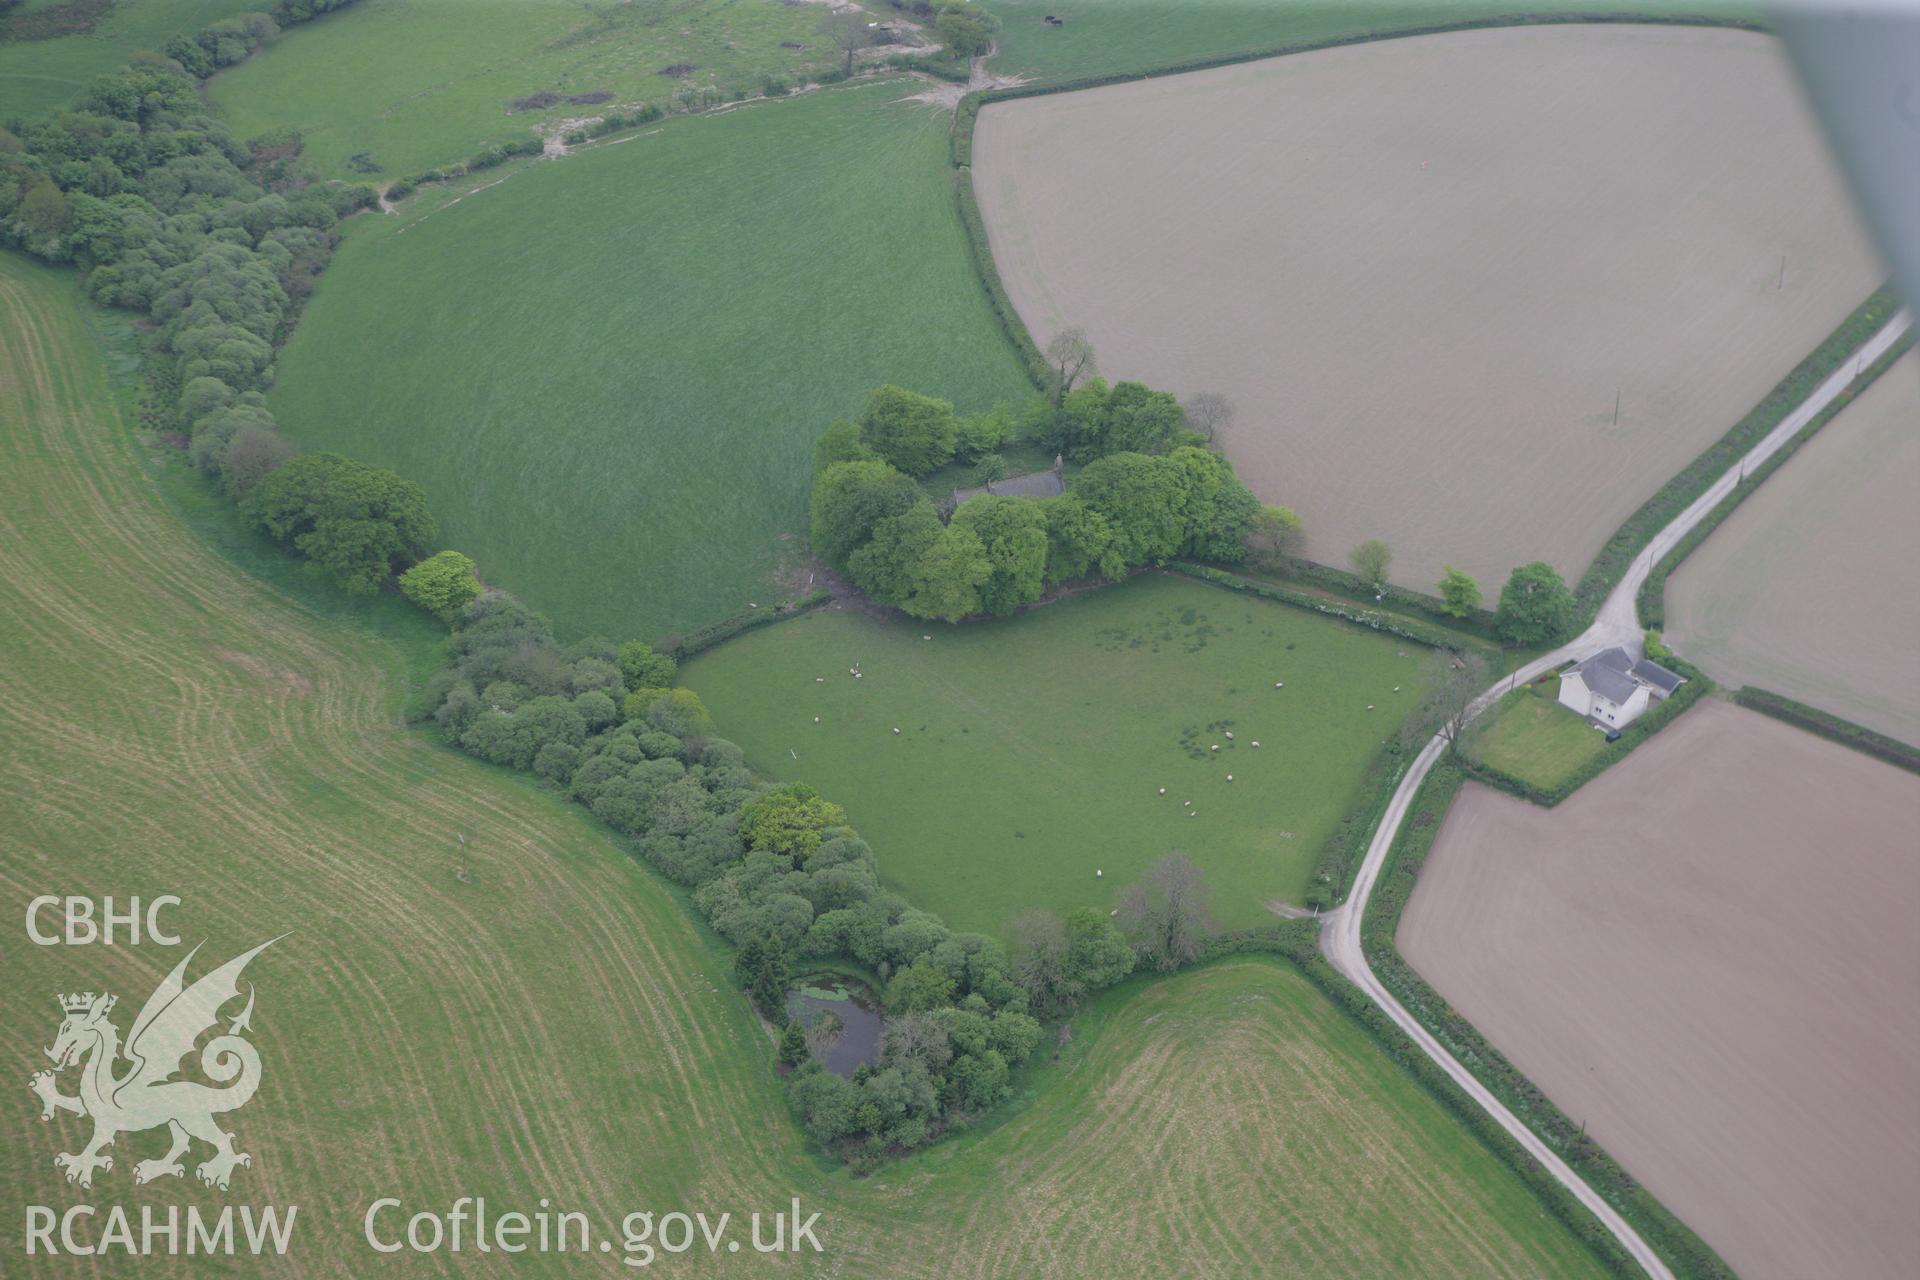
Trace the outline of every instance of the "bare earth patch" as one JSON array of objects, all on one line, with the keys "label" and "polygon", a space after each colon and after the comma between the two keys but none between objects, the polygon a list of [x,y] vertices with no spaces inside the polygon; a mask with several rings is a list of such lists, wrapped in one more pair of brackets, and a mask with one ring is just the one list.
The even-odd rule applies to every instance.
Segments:
[{"label": "bare earth patch", "polygon": [[1428,588],[1450,562],[1496,587],[1516,563],[1543,557],[1573,577],[1636,505],[1732,424],[1881,281],[1883,271],[1772,38],[1738,31],[1613,25],[1502,29],[1392,40],[985,107],[977,124],[973,173],[996,260],[1018,310],[1041,343],[1068,324],[1086,327],[1108,376],[1230,396],[1240,415],[1222,441],[1252,488],[1304,515],[1312,557],[1339,564],[1357,542],[1379,536],[1395,547],[1394,580]]},{"label": "bare earth patch", "polygon": [[1920,663],[1913,638],[1920,633],[1920,507],[1913,498],[1920,474],[1920,355],[1909,354],[1816,436],[1703,542],[1668,581],[1669,637],[1717,679],[1777,691],[1909,742],[1920,743]]},{"label": "bare earth patch", "polygon": [[1920,1093],[1919,950],[1911,923],[1920,906],[1920,865],[1913,848],[1920,778],[1725,702],[1705,701],[1625,761],[1550,812],[1472,785],[1450,810],[1399,931],[1406,958],[1536,1084],[1749,1280],[1912,1276],[1920,1266],[1920,1222],[1912,1208],[1920,1178]]}]

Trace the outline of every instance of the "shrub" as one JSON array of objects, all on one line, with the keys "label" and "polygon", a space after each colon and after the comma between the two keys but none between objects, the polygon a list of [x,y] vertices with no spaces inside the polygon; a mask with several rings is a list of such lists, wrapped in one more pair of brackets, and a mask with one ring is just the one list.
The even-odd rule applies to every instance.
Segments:
[{"label": "shrub", "polygon": [[673,657],[655,652],[651,646],[639,641],[631,641],[619,647],[617,659],[621,676],[627,690],[671,687],[677,674],[677,663]]},{"label": "shrub", "polygon": [[442,620],[451,623],[479,596],[481,589],[472,559],[454,550],[444,550],[413,566],[400,576],[399,583],[402,593],[410,600]]}]

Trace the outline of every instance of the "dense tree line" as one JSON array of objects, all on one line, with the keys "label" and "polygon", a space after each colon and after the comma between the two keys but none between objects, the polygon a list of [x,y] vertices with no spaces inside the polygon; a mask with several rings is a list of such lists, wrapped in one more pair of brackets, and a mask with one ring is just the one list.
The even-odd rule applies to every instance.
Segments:
[{"label": "dense tree line", "polygon": [[[270,137],[242,143],[205,109],[197,81],[249,56],[289,25],[344,6],[351,0],[286,0],[271,12],[242,13],[134,56],[125,68],[97,80],[65,111],[34,122],[8,121],[0,130],[0,244],[82,270],[91,296],[104,303],[147,313],[154,327],[146,373],[149,421],[186,437],[194,465],[247,505],[256,524],[350,588],[368,590],[423,551],[432,530],[417,489],[387,472],[338,458],[308,461],[297,478],[258,492],[296,454],[264,404],[278,344],[284,340],[332,250],[338,218],[374,202],[372,189],[312,182],[297,169],[298,138]],[[296,493],[310,504],[295,511]]]},{"label": "dense tree line", "polygon": [[1040,1017],[1058,1016],[1144,962],[1168,967],[1192,958],[1194,941],[1207,930],[1203,886],[1184,857],[1159,866],[1127,901],[1131,935],[1099,911],[1079,911],[1066,920],[1031,912],[1018,923],[1013,952],[985,935],[958,933],[881,885],[875,856],[837,806],[803,784],[774,785],[747,768],[739,747],[719,736],[697,694],[675,686],[675,660],[638,642],[618,647],[597,639],[561,646],[545,619],[497,591],[470,603],[453,627],[450,663],[427,686],[424,709],[459,748],[490,762],[537,773],[629,838],[652,867],[693,890],[693,905],[736,950],[735,976],[767,1018],[780,1026],[792,974],[809,962],[846,961],[880,977],[889,1017],[879,1061],[847,1079],[827,1072],[784,1039],[791,1099],[805,1131],[823,1145],[858,1161],[917,1145],[1008,1097],[1010,1075],[1040,1044]]},{"label": "dense tree line", "polygon": [[[1222,455],[1205,448],[1173,396],[1135,383],[1107,384],[1096,377],[1076,389],[1036,400],[1019,414],[1004,408],[968,418],[949,404],[891,385],[871,392],[860,420],[831,424],[816,446],[810,529],[816,554],[847,573],[870,597],[916,616],[956,621],[969,616],[1006,614],[1040,597],[1049,586],[1094,576],[1117,578],[1136,567],[1184,556],[1231,563],[1246,557],[1249,535],[1285,511],[1262,508]],[[956,458],[983,457],[1015,433],[1086,463],[1063,495],[1042,499],[986,495],[962,504],[947,522],[916,480]]]}]

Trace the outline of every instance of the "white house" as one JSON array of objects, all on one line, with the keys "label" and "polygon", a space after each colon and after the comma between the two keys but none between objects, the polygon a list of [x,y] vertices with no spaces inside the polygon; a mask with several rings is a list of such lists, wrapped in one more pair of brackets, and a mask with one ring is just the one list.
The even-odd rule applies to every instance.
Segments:
[{"label": "white house", "polygon": [[1558,701],[1598,725],[1613,730],[1623,729],[1637,719],[1653,702],[1665,698],[1685,682],[1684,678],[1656,663],[1644,658],[1636,662],[1624,648],[1615,646],[1590,657],[1561,673]]}]

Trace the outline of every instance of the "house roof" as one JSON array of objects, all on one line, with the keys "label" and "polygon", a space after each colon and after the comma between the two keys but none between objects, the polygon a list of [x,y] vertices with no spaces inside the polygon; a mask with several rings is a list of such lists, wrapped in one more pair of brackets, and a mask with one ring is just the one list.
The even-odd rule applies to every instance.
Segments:
[{"label": "house roof", "polygon": [[1632,694],[1636,685],[1645,685],[1667,695],[1685,681],[1683,677],[1648,659],[1634,660],[1623,647],[1616,646],[1592,655],[1568,671],[1567,675],[1579,674],[1591,690],[1615,703],[1622,703]]},{"label": "house roof", "polygon": [[1623,648],[1616,646],[1591,656],[1575,666],[1567,674],[1578,674],[1592,691],[1616,703],[1625,702],[1636,686],[1629,673],[1634,662]]},{"label": "house roof", "polygon": [[1048,469],[1005,478],[983,486],[956,489],[951,496],[951,505],[955,508],[976,497],[985,496],[1007,496],[1041,498],[1058,496],[1064,492],[1064,482],[1058,470]]},{"label": "house roof", "polygon": [[1644,658],[1633,666],[1629,674],[1635,679],[1658,690],[1663,694],[1669,694],[1681,684],[1686,682],[1685,678],[1653,661]]}]

